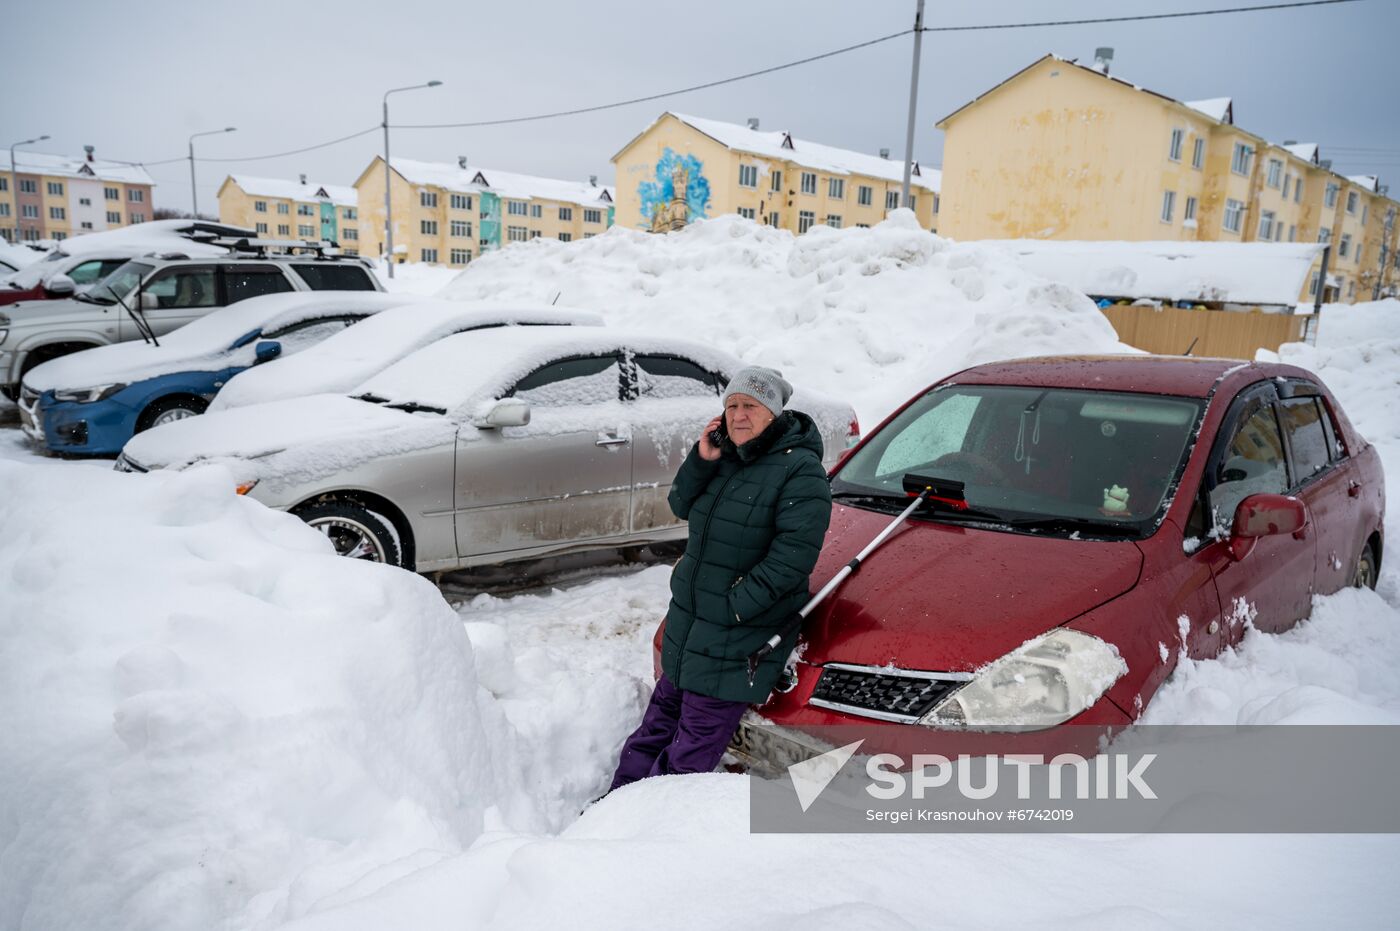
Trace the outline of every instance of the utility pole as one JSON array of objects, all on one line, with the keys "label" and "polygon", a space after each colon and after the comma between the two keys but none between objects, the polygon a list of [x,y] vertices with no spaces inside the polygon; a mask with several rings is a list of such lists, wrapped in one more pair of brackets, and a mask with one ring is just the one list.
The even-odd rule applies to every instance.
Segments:
[{"label": "utility pole", "polygon": [[197,203],[197,193],[194,150],[193,145],[193,139],[202,136],[227,133],[236,131],[236,127],[227,127],[223,129],[192,134],[189,138],[188,149],[188,156],[190,164],[192,203],[192,209],[195,219],[199,218]]},{"label": "utility pole", "polygon": [[390,144],[388,97],[393,93],[415,89],[436,87],[441,85],[442,81],[432,80],[422,84],[392,89],[384,93],[382,104],[382,124],[384,140],[385,226],[385,252],[388,264],[388,276],[394,279],[394,258],[391,193]]},{"label": "utility pole", "polygon": [[18,186],[17,171],[15,161],[15,149],[20,146],[32,144],[49,139],[49,135],[42,135],[35,138],[11,144],[9,148],[11,171],[10,186],[11,184],[12,206],[14,214],[14,234],[13,243],[17,245],[20,241],[21,236],[20,223],[20,206],[18,196]]},{"label": "utility pole", "polygon": [[916,14],[914,28],[914,42],[905,155],[902,188],[902,206],[911,207],[911,197],[910,192],[918,89],[925,0],[917,0]]}]

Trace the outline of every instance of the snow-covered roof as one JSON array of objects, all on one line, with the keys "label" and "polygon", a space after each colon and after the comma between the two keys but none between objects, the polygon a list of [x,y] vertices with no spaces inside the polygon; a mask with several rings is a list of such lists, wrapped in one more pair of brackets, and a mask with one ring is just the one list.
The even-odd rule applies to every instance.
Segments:
[{"label": "snow-covered roof", "polygon": [[1318,161],[1319,148],[1317,143],[1288,143],[1280,147],[1294,155],[1315,165]]},{"label": "snow-covered roof", "polygon": [[1006,248],[1029,270],[1095,297],[1225,302],[1267,305],[1295,305],[1314,261],[1324,246],[1313,243],[1127,242],[1005,240],[982,243]]},{"label": "snow-covered roof", "polygon": [[488,191],[507,198],[550,200],[590,207],[607,206],[615,197],[615,188],[504,171],[470,164],[464,168],[457,164],[439,163],[397,158],[391,158],[392,168],[412,184],[437,187],[450,192],[473,193]]},{"label": "snow-covered roof", "polygon": [[298,181],[230,174],[229,179],[246,193],[251,195],[287,199],[300,202],[311,202],[327,200],[336,205],[354,207],[358,202],[357,191],[353,186],[325,184],[313,181],[303,184]]},{"label": "snow-covered roof", "polygon": [[[864,175],[894,182],[903,182],[903,159],[896,160],[826,145],[798,138],[785,131],[764,131],[751,129],[747,126],[687,115],[669,111],[660,118],[669,115],[714,139],[732,150],[784,161],[838,175]],[[916,160],[910,185],[937,193],[941,188],[941,170],[922,166]]]},{"label": "snow-covered roof", "polygon": [[1362,187],[1374,193],[1378,191],[1379,183],[1379,177],[1376,175],[1355,175],[1353,176],[1347,176],[1347,180]]},{"label": "snow-covered roof", "polygon": [[[90,161],[84,156],[72,156],[19,150],[15,152],[14,169],[18,172],[64,177],[83,178],[132,184],[152,185],[156,184],[142,166],[95,159]],[[0,150],[0,171],[11,171],[9,149]]]},{"label": "snow-covered roof", "polygon": [[186,219],[172,219],[147,222],[114,229],[71,236],[59,244],[58,251],[73,256],[131,249],[141,252],[179,252],[191,257],[227,255],[227,248],[189,239],[185,233],[195,230],[222,235],[253,236],[252,231],[231,225]]},{"label": "snow-covered roof", "polygon": [[1217,121],[1225,123],[1233,123],[1232,112],[1232,97],[1219,97],[1192,101],[1183,101],[1184,105],[1201,113]]}]

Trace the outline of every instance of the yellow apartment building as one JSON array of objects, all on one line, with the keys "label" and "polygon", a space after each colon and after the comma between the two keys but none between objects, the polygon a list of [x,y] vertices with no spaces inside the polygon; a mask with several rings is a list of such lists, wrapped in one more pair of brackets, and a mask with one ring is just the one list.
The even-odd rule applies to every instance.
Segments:
[{"label": "yellow apartment building", "polygon": [[[1088,66],[1049,54],[937,122],[945,135],[943,174],[947,182],[940,232],[954,239],[1016,239],[1257,242],[1331,242],[1325,293],[1326,300],[1367,300],[1399,282],[1394,225],[1384,226],[1398,206],[1375,177],[1345,177],[1331,170],[1316,144],[1272,143],[1235,125],[1233,103],[1228,97],[1183,102],[1110,75],[1104,61]],[[1321,282],[1320,258],[1300,299],[1311,300]]]},{"label": "yellow apartment building", "polygon": [[[579,241],[606,231],[613,224],[614,190],[597,184],[595,176],[585,183],[514,173],[469,164],[465,156],[453,164],[392,158],[390,175],[395,251],[399,260],[463,266],[484,252],[541,237],[563,241]],[[374,257],[384,253],[384,160],[377,155],[354,183],[362,209],[361,254]]]},{"label": "yellow apartment building", "polygon": [[0,149],[0,234],[8,241],[62,240],[74,235],[118,228],[153,219],[153,180],[142,167],[96,159],[90,145],[82,157],[16,150],[15,164],[11,165],[9,151]]},{"label": "yellow apartment building", "polygon": [[[678,228],[693,220],[732,213],[800,234],[814,226],[865,227],[879,222],[899,206],[904,161],[888,159],[888,149],[875,156],[799,139],[785,131],[761,132],[756,119],[741,125],[679,114],[667,111],[613,156],[618,193],[618,223],[625,227],[660,232]],[[938,230],[941,172],[915,163],[911,180],[912,206],[922,228]]]},{"label": "yellow apartment building", "polygon": [[309,182],[303,173],[296,181],[240,175],[228,175],[218,190],[219,220],[224,223],[254,229],[260,237],[273,239],[322,240],[338,243],[347,254],[360,253],[360,228],[357,196],[355,187]]}]

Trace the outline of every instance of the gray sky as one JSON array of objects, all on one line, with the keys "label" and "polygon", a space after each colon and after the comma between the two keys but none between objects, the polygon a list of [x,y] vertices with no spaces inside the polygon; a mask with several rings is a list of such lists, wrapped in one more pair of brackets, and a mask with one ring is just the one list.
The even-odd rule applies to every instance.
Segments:
[{"label": "gray sky", "polygon": [[[239,132],[196,140],[199,157],[242,157],[299,148],[378,125],[383,90],[437,78],[445,86],[392,97],[391,123],[430,123],[502,118],[604,103],[731,76],[898,31],[912,25],[915,1],[713,0],[705,5],[607,0],[580,3],[467,3],[449,0],[302,2],[171,0],[0,0],[7,27],[6,72],[23,80],[0,104],[0,146],[46,132],[52,138],[35,149],[76,154],[92,143],[99,157],[148,162],[185,156],[189,133],[233,125]],[[1395,43],[1400,34],[1400,0],[1365,0],[1337,6],[1140,23],[925,35],[915,154],[922,162],[941,162],[941,136],[933,122],[1048,51],[1091,62],[1096,45],[1115,47],[1114,74],[1178,99],[1233,96],[1237,125],[1271,140],[1316,141],[1344,174],[1379,173],[1384,183],[1400,180],[1400,76]],[[666,108],[732,122],[760,116],[764,129],[785,129],[812,140],[865,151],[903,150],[912,37],[774,75],[607,112],[523,125],[474,129],[397,130],[392,141],[396,155],[446,162],[467,154],[475,164],[550,176],[613,182],[609,157]],[[984,0],[974,3],[927,0],[927,26],[1125,15],[1259,4],[1265,0]],[[201,208],[213,213],[217,186],[228,172],[291,178],[302,172],[325,182],[350,184],[383,145],[378,133],[332,147],[283,159],[198,164]],[[189,209],[188,162],[152,167],[157,205]]]}]

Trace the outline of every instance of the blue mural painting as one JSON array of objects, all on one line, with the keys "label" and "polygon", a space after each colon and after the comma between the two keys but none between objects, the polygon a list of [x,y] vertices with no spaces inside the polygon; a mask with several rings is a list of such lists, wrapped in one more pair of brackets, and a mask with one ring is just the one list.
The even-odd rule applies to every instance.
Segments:
[{"label": "blue mural painting", "polygon": [[[643,226],[648,226],[654,231],[680,228],[693,219],[705,218],[710,198],[710,184],[703,174],[703,164],[693,154],[680,155],[667,146],[655,167],[655,179],[641,182],[638,187],[641,213],[644,219]],[[678,185],[684,189],[680,192],[676,191]]]}]

